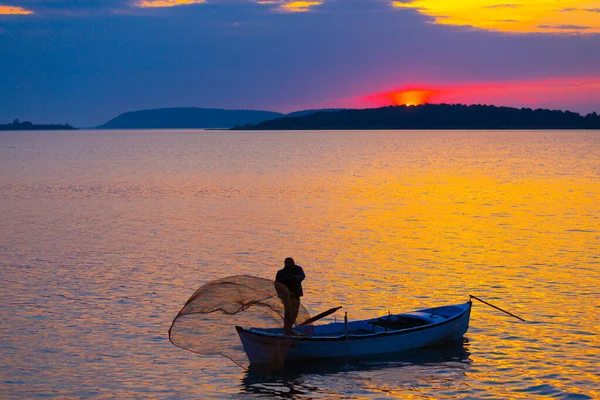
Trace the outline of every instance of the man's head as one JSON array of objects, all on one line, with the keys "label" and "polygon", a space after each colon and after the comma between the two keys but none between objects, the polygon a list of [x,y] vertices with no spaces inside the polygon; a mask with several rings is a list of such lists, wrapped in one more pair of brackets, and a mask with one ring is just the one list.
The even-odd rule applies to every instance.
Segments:
[{"label": "man's head", "polygon": [[290,257],[289,257],[284,260],[284,267],[291,267],[295,266],[295,264],[294,260]]}]

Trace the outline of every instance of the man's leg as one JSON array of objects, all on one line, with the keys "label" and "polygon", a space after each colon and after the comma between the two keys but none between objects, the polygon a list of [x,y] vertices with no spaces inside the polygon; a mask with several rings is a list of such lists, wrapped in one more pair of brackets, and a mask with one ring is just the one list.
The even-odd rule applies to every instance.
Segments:
[{"label": "man's leg", "polygon": [[284,306],[284,323],[283,327],[284,329],[284,334],[289,335],[293,334],[292,333],[292,328],[294,320],[291,318],[293,313],[292,311],[293,307],[291,298],[289,296],[287,297],[283,297],[281,298]]},{"label": "man's leg", "polygon": [[295,296],[292,296],[290,300],[290,319],[291,323],[290,324],[290,332],[293,325],[296,321],[299,311],[300,301],[299,297]]}]

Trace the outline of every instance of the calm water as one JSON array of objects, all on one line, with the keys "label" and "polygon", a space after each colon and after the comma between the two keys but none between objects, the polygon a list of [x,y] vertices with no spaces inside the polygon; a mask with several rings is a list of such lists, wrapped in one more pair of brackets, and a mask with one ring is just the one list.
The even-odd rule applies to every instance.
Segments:
[{"label": "calm water", "polygon": [[[0,398],[60,397],[249,398],[274,396],[300,398],[600,398],[600,132],[246,132],[162,131],[0,133]],[[525,324],[478,303],[474,306],[467,344],[441,351],[352,364],[348,368],[324,364],[270,376],[242,370],[222,358],[198,356],[171,346],[166,336],[171,321],[194,289],[211,279],[243,273],[272,278],[286,256],[293,256],[306,272],[304,305],[314,313],[342,304],[351,319],[465,301],[472,292],[527,319]]]}]

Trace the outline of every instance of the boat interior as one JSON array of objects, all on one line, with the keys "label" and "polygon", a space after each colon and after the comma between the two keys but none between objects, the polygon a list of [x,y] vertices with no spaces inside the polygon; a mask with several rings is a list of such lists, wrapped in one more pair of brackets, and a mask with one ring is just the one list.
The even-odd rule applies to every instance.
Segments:
[{"label": "boat interior", "polygon": [[[421,311],[402,314],[384,316],[367,320],[352,321],[348,323],[348,330],[350,335],[361,335],[400,330],[423,326],[443,321],[456,313],[455,309],[453,313],[449,311],[440,313],[427,310],[428,312]],[[335,322],[333,323],[318,325],[312,325],[294,328],[295,332],[300,335],[317,336],[341,336],[345,335],[345,326],[344,322]],[[282,328],[274,328],[272,329],[258,329],[264,332],[268,332],[274,334],[283,334]]]},{"label": "boat interior", "polygon": [[[464,311],[464,307],[467,305],[445,306],[421,310],[407,313],[391,315],[365,320],[352,321],[348,323],[348,331],[350,335],[364,335],[383,332],[403,330],[427,325],[442,322]],[[309,325],[294,328],[294,332],[300,336],[319,336],[336,337],[345,335],[345,325],[343,321],[319,325]],[[269,328],[265,329],[257,328],[253,328],[255,330],[277,335],[283,335],[283,328]]]},{"label": "boat interior", "polygon": [[[422,326],[445,320],[447,318],[434,314],[426,313],[407,313],[409,314],[390,315],[367,320],[353,321],[348,323],[348,330],[350,335],[360,335],[406,329]],[[315,325],[313,328],[313,335],[319,335],[336,336],[345,334],[345,323],[333,323],[321,325]]]}]

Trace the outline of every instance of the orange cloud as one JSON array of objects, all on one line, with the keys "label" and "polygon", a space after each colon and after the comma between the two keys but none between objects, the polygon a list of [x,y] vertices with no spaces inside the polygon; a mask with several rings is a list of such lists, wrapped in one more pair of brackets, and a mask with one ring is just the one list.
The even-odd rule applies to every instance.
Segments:
[{"label": "orange cloud", "polygon": [[432,18],[436,24],[460,26],[467,26],[494,31],[521,33],[600,33],[600,9],[597,1],[581,0],[564,0],[560,1],[542,0],[435,0],[403,0],[392,2],[392,6],[398,8],[411,8]]},{"label": "orange cloud", "polygon": [[0,15],[28,15],[33,14],[33,11],[25,9],[21,7],[14,6],[0,5]]},{"label": "orange cloud", "polygon": [[160,7],[158,8],[167,7],[171,7],[183,5],[199,4],[207,2],[205,0],[139,0],[134,4],[138,7],[147,8],[151,8]]}]

